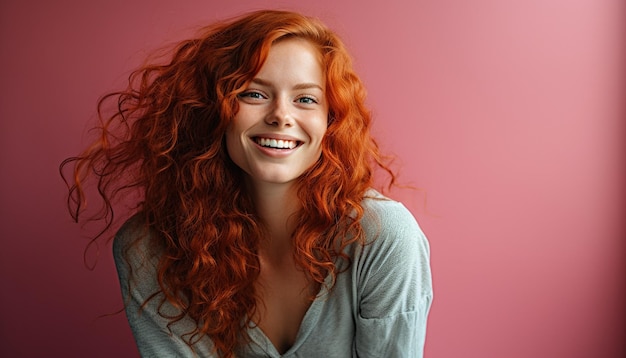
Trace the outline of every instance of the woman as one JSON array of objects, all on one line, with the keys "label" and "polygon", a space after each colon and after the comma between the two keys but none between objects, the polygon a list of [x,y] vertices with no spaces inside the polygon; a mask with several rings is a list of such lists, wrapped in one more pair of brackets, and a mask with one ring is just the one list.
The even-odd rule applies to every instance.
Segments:
[{"label": "woman", "polygon": [[317,20],[291,12],[261,11],[205,28],[198,37],[179,44],[165,65],[146,65],[132,75],[128,90],[105,96],[99,107],[111,99],[118,101],[115,113],[103,121],[101,138],[80,156],[66,161],[75,165],[71,196],[77,220],[84,200],[84,179],[94,176],[108,212],[100,217],[110,226],[113,211],[111,201],[126,189],[140,189],[136,214],[119,230],[114,242],[114,253],[126,308],[126,313],[141,354],[148,357],[421,357],[432,293],[427,240],[406,208],[373,190],[373,165],[395,176],[384,164],[370,132],[371,115],[364,105],[365,90],[352,68],[350,58],[340,39]]}]

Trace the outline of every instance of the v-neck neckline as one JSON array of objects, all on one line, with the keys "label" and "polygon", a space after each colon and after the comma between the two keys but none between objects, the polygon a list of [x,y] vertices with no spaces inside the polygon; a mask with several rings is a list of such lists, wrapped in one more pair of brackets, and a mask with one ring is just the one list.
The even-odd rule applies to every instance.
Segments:
[{"label": "v-neck neckline", "polygon": [[[294,344],[282,354],[278,351],[274,345],[259,326],[255,324],[248,329],[248,332],[255,345],[262,349],[263,353],[275,358],[284,357],[288,357],[294,353],[299,349],[316,326],[320,318],[322,307],[325,303],[328,297],[329,292],[328,287],[331,287],[332,278],[329,274],[321,286],[319,292],[307,310],[300,324]],[[246,348],[255,351],[254,347],[251,346]]]}]

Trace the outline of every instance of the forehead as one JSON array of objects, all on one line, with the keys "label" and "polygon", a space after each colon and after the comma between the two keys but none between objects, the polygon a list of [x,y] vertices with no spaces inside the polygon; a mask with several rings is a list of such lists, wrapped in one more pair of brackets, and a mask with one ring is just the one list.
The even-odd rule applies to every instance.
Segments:
[{"label": "forehead", "polygon": [[300,38],[289,38],[278,41],[271,46],[267,57],[259,72],[255,77],[265,80],[280,79],[288,79],[295,80],[299,79],[324,83],[324,71],[321,52],[317,46],[310,41]]}]

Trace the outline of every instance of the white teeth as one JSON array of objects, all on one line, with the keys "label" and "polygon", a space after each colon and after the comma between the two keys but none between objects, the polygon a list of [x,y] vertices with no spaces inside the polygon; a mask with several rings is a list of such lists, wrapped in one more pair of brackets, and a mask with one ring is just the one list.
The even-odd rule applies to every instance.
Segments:
[{"label": "white teeth", "polygon": [[265,138],[256,138],[256,142],[260,145],[266,147],[281,149],[291,149],[295,148],[298,144],[294,141],[288,140],[280,140]]}]

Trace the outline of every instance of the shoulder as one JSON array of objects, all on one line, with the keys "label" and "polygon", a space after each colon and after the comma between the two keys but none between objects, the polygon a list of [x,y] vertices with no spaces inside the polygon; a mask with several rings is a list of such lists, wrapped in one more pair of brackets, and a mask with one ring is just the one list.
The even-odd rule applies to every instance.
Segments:
[{"label": "shoulder", "polygon": [[355,247],[353,259],[352,275],[359,304],[359,311],[362,318],[377,318],[392,317],[409,312],[422,311],[428,307],[432,293],[432,282],[430,266],[430,251],[427,239],[411,212],[401,203],[385,197],[374,191],[369,191],[362,204],[364,211],[361,221],[365,242]]},{"label": "shoulder", "polygon": [[381,246],[389,248],[392,246],[400,246],[411,251],[417,250],[424,251],[428,255],[429,249],[426,237],[412,213],[401,203],[386,197],[374,190],[368,190],[362,204],[364,212],[361,222],[366,238],[366,244],[370,244],[374,246]]},{"label": "shoulder", "polygon": [[394,223],[394,222],[416,224],[415,219],[408,209],[401,203],[385,196],[381,194],[376,190],[370,189],[366,193],[362,202],[363,207],[365,211],[364,219],[371,218],[369,219],[376,217],[384,221]]},{"label": "shoulder", "polygon": [[371,190],[363,201],[364,214],[361,220],[365,241],[355,252],[354,263],[361,287],[382,287],[390,284],[389,278],[394,277],[405,284],[412,281],[419,295],[431,295],[430,272],[430,248],[426,236],[412,214],[403,204],[385,197],[375,191]]},{"label": "shoulder", "polygon": [[153,275],[158,262],[159,256],[153,246],[151,232],[138,216],[133,216],[124,223],[116,233],[113,243],[113,254],[115,262],[120,278],[127,278],[140,276]]}]

